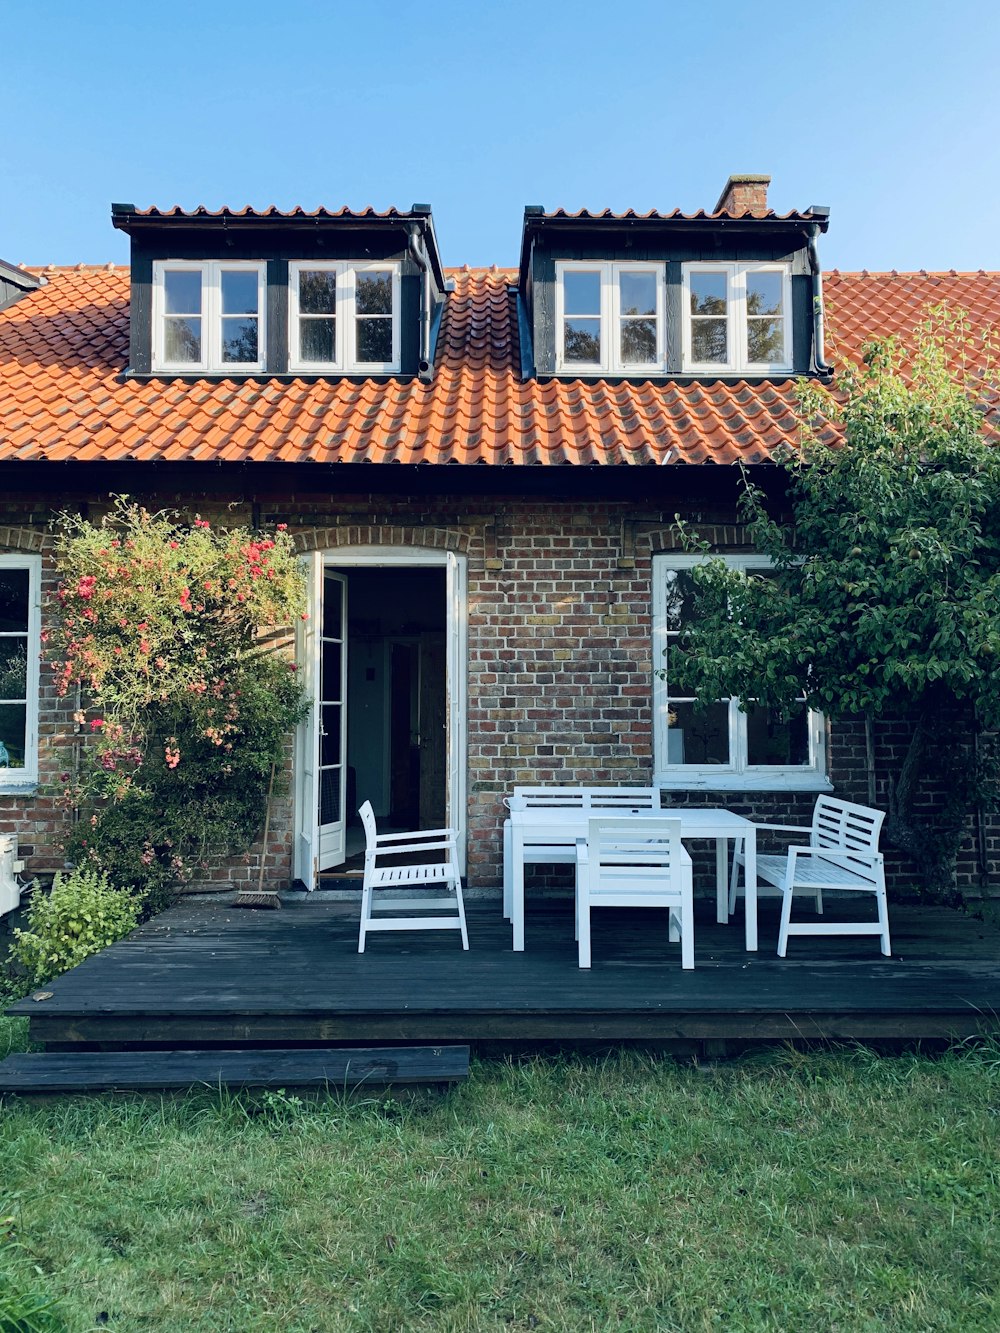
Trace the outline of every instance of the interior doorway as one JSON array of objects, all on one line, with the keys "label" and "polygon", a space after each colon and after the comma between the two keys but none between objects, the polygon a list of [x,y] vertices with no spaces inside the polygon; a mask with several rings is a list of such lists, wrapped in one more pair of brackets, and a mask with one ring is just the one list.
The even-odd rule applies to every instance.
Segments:
[{"label": "interior doorway", "polygon": [[359,867],[365,841],[357,811],[363,801],[370,800],[382,832],[441,826],[445,823],[447,788],[447,571],[441,567],[360,567],[329,565],[324,567],[320,678],[319,873],[341,872]]}]

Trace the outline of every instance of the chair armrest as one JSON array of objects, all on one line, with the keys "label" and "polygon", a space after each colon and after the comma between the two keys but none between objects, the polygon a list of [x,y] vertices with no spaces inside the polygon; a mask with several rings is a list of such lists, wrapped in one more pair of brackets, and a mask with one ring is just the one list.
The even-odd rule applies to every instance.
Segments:
[{"label": "chair armrest", "polygon": [[811,833],[811,826],[764,823],[754,823],[755,830],[766,830],[801,833]]},{"label": "chair armrest", "polygon": [[576,842],[576,857],[578,866],[583,866],[589,864],[589,849],[586,840],[578,839]]},{"label": "chair armrest", "polygon": [[882,863],[884,855],[880,852],[849,851],[832,848],[810,847],[791,847],[788,854],[795,860],[804,857],[820,857],[835,864],[842,865],[848,870],[860,863],[869,864],[873,867]]},{"label": "chair armrest", "polygon": [[439,841],[411,843],[401,843],[395,844],[390,847],[380,847],[375,850],[375,855],[381,857],[413,852],[420,853],[429,851],[446,849],[455,851],[456,845],[455,838]]},{"label": "chair armrest", "polygon": [[406,840],[410,841],[434,837],[439,838],[444,837],[457,838],[456,830],[449,828],[440,828],[392,834],[380,834],[376,836],[376,843],[396,843]]}]

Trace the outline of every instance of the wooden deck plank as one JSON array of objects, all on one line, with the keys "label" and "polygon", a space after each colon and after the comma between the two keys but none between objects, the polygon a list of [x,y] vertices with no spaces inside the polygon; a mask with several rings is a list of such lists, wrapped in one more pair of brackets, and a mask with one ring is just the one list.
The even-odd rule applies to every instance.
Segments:
[{"label": "wooden deck plank", "polygon": [[357,904],[306,901],[277,912],[240,912],[221,904],[183,903],[44,988],[50,999],[21,1001],[12,1011],[30,1015],[33,1038],[47,1042],[158,1042],[435,1040],[652,1036],[676,1037],[873,1036],[957,1036],[992,1026],[1000,1009],[1000,931],[960,914],[915,907],[892,909],[894,957],[883,958],[873,940],[836,937],[794,940],[786,960],[776,958],[777,903],[761,905],[761,952],[749,955],[742,947],[742,921],[719,927],[707,900],[697,906],[695,971],[681,972],[678,946],[668,946],[653,911],[610,911],[595,931],[593,969],[578,970],[570,904],[549,900],[529,907],[526,952],[513,954],[510,933],[495,902],[468,903],[471,951],[464,953],[449,934],[405,932],[374,937],[363,955],[357,954]]},{"label": "wooden deck plank", "polygon": [[302,1050],[185,1050],[154,1052],[17,1053],[0,1063],[0,1093],[44,1093],[124,1090],[184,1089],[199,1085],[239,1087],[290,1087],[316,1086],[342,1090],[420,1083],[451,1083],[469,1076],[469,1046],[435,1046]]}]

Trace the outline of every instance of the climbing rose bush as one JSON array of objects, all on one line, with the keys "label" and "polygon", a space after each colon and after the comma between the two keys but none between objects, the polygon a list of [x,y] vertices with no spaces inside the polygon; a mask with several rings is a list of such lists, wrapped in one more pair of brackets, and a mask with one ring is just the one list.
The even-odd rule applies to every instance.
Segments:
[{"label": "climbing rose bush", "polygon": [[248,850],[260,826],[273,767],[281,772],[284,741],[303,713],[303,700],[288,653],[290,624],[305,613],[305,579],[285,528],[264,534],[241,527],[215,527],[200,515],[188,522],[172,511],[153,513],[121,497],[100,523],[65,514],[57,526],[58,581],[46,651],[61,695],[79,694],[73,731],[78,753],[61,776],[64,800],[80,815],[68,845],[71,856],[107,871],[115,883],[137,886],[150,908],[160,906],[174,886],[190,878],[212,858]]}]

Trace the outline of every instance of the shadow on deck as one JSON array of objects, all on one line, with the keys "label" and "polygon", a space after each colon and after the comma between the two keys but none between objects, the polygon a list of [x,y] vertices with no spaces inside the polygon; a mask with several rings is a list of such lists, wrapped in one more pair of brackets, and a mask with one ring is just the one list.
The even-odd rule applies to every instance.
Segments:
[{"label": "shadow on deck", "polygon": [[29,1015],[32,1039],[51,1049],[232,1046],[401,1042],[667,1042],[719,1050],[775,1040],[952,1041],[1000,1027],[1000,929],[943,909],[897,906],[891,909],[894,957],[885,960],[873,938],[793,938],[786,960],[776,958],[777,903],[761,903],[759,953],[744,952],[742,918],[720,927],[709,900],[698,903],[695,971],[681,972],[678,946],[665,944],[666,912],[606,910],[595,918],[593,969],[577,969],[571,901],[528,901],[525,953],[515,954],[497,900],[469,902],[470,952],[462,952],[456,932],[387,933],[372,938],[364,955],[357,954],[358,905],[314,900],[288,904],[280,911],[235,910],[223,903],[182,903],[44,988],[51,998],[21,1001],[11,1012]]}]

